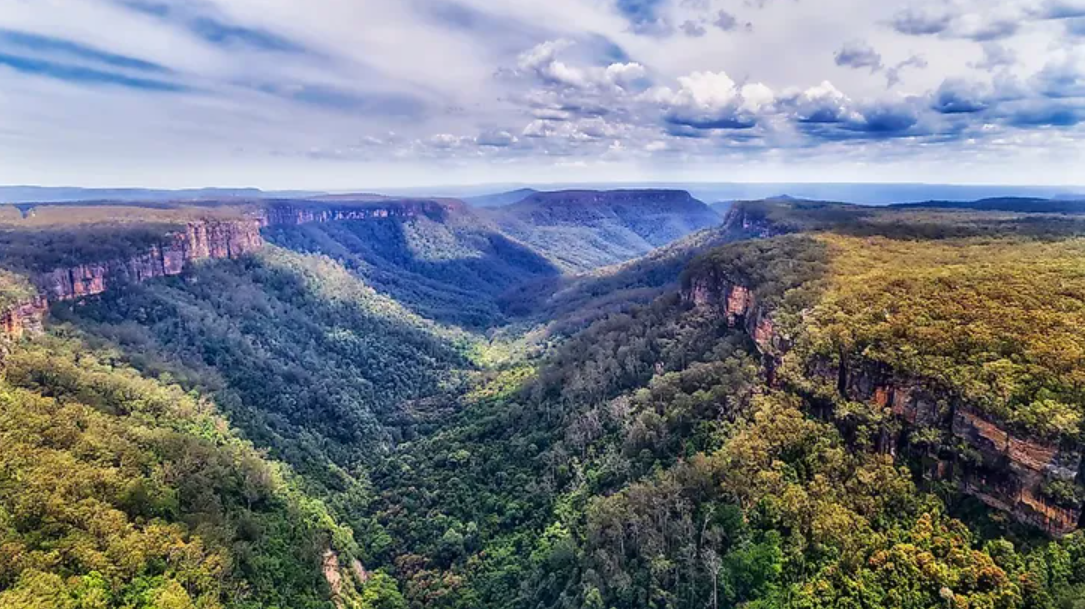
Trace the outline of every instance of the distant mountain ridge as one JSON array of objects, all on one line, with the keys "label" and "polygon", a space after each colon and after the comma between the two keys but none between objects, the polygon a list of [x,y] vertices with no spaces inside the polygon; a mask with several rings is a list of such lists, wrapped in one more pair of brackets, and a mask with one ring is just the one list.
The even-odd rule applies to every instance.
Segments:
[{"label": "distant mountain ridge", "polygon": [[540,192],[540,191],[530,188],[524,188],[515,190],[487,195],[463,197],[462,200],[472,206],[477,207],[498,207],[517,203],[531,196]]},{"label": "distant mountain ridge", "polygon": [[685,191],[671,190],[628,190],[606,191],[575,190],[536,193],[517,203],[483,211],[506,233],[545,255],[566,271],[578,272],[625,261],[642,255],[694,232],[721,223],[720,215]]},{"label": "distant mountain ridge", "polygon": [[912,208],[967,209],[971,210],[1037,213],[1085,213],[1085,200],[1069,198],[1048,199],[1023,197],[1000,197],[983,199],[972,201],[932,201],[913,203],[896,204],[890,207]]}]

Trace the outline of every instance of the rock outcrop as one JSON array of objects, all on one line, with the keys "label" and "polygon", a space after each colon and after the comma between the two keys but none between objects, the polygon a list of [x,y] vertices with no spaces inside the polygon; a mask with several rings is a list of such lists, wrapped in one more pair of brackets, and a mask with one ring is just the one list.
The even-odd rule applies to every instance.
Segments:
[{"label": "rock outcrop", "polygon": [[[1074,501],[1059,503],[1043,491],[1054,483],[1070,484],[1081,491],[1083,456],[1079,446],[1025,436],[955,396],[952,391],[929,380],[904,377],[882,364],[866,360],[856,354],[844,354],[839,362],[822,359],[800,363],[805,375],[833,388],[842,398],[889,409],[900,423],[898,432],[886,434],[878,448],[889,453],[905,453],[921,462],[929,479],[953,479],[963,491],[992,507],[1007,512],[1020,522],[1028,523],[1058,537],[1078,529],[1082,516],[1082,504]],[[760,350],[770,382],[776,383],[776,370],[791,346],[787,337],[781,335],[769,311],[760,305],[755,292],[716,273],[690,278],[681,295],[688,304],[725,319],[729,326],[745,329]],[[908,441],[911,434],[921,430],[935,430],[942,438],[933,445]]]},{"label": "rock outcrop", "polygon": [[402,200],[371,202],[364,205],[347,205],[323,204],[301,201],[272,201],[265,208],[262,221],[266,226],[293,225],[338,221],[395,218],[407,218],[419,216],[426,216],[436,220],[444,219],[454,202],[430,200]]},{"label": "rock outcrop", "polygon": [[36,334],[42,331],[45,317],[48,311],[48,300],[42,296],[36,296],[27,301],[16,305],[0,314],[0,334],[16,341],[27,334]]},{"label": "rock outcrop", "polygon": [[207,259],[234,258],[254,252],[264,244],[259,232],[264,221],[255,220],[191,222],[182,230],[168,236],[164,242],[153,246],[147,251],[126,259],[83,264],[72,267],[57,269],[35,278],[35,282],[49,300],[56,301],[71,300],[102,293],[114,285],[138,283],[159,277],[178,275],[192,262]]}]

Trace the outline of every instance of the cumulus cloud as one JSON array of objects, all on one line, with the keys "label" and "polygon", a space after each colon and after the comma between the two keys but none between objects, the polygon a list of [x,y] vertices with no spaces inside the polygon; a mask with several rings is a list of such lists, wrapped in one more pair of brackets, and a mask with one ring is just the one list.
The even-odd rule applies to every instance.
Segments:
[{"label": "cumulus cloud", "polygon": [[525,72],[532,73],[539,78],[550,83],[574,86],[584,86],[586,82],[585,74],[580,70],[569,66],[556,58],[559,53],[573,45],[572,41],[561,39],[541,43],[520,55],[518,62],[519,69]]},{"label": "cumulus cloud", "polygon": [[734,31],[738,26],[737,18],[732,14],[724,10],[720,10],[717,14],[715,20],[713,21],[713,25],[723,31],[728,32]]},{"label": "cumulus cloud", "polygon": [[738,86],[728,73],[722,72],[696,72],[678,79],[680,87],[676,92],[665,86],[649,91],[647,96],[664,108],[664,119],[670,124],[701,130],[726,129],[750,129],[758,124],[758,114],[772,106],[775,100],[772,90],[760,83]]},{"label": "cumulus cloud", "polygon": [[829,81],[824,81],[819,85],[805,90],[800,93],[790,95],[786,100],[787,105],[792,109],[792,115],[799,123],[814,124],[826,124],[841,123],[858,118],[858,114],[852,108],[853,104],[850,98],[838,89]]},{"label": "cumulus cloud", "polygon": [[907,59],[891,67],[886,71],[887,87],[891,88],[900,83],[902,76],[902,72],[906,69],[912,68],[917,69],[925,69],[929,65],[926,59],[917,55],[913,55]]},{"label": "cumulus cloud", "polygon": [[934,93],[931,107],[936,111],[942,114],[970,114],[984,111],[990,107],[992,94],[989,87],[983,83],[967,81],[962,79],[946,79]]},{"label": "cumulus cloud", "polygon": [[1055,98],[1085,98],[1085,72],[1079,62],[1071,58],[1066,58],[1062,60],[1048,63],[1033,78],[1033,83],[1037,90],[1046,97]]},{"label": "cumulus cloud", "polygon": [[[891,0],[888,7],[858,0],[366,0],[366,16],[338,0],[168,1],[163,15],[132,9],[129,1],[66,2],[62,0],[8,3],[0,16],[0,164],[14,176],[78,182],[78,175],[117,175],[115,167],[152,167],[146,175],[207,179],[201,176],[226,176],[223,182],[308,174],[279,159],[392,159],[404,167],[430,167],[431,161],[516,159],[532,170],[552,163],[551,158],[603,158],[609,162],[666,151],[661,157],[711,163],[724,147],[775,150],[780,158],[829,145],[835,153],[853,144],[854,158],[877,161],[875,148],[889,150],[896,138],[923,138],[924,146],[899,146],[898,153],[922,157],[934,149],[951,152],[967,138],[967,150],[982,151],[1009,131],[1023,137],[1057,130],[1061,142],[1084,142],[1085,83],[1076,46],[1085,34],[1084,0]],[[350,184],[312,183],[313,188],[358,187],[359,171],[383,181],[388,169],[325,170]],[[743,50],[723,32],[747,32],[748,49],[773,48],[773,56]],[[219,173],[190,177],[184,171],[206,166],[221,168]],[[831,43],[836,63],[854,74],[825,65]],[[238,158],[255,170],[233,176]],[[756,12],[759,23],[753,32],[744,18]],[[472,179],[491,179],[496,163]]]},{"label": "cumulus cloud", "polygon": [[706,28],[701,23],[691,20],[686,20],[681,27],[682,31],[689,37],[703,37],[707,32]]},{"label": "cumulus cloud", "polygon": [[867,42],[863,40],[855,40],[844,44],[835,54],[835,62],[839,66],[861,69],[869,68],[873,74],[883,68],[881,55]]},{"label": "cumulus cloud", "polygon": [[984,55],[982,61],[971,64],[974,68],[987,71],[993,71],[1011,66],[1017,63],[1017,55],[1015,51],[997,42],[985,42],[982,46]]},{"label": "cumulus cloud", "polygon": [[808,135],[822,140],[841,141],[861,139],[885,139],[909,136],[922,136],[928,133],[917,128],[920,122],[920,111],[912,98],[890,98],[861,101],[855,101],[835,87],[832,83],[825,81],[819,85],[800,92],[789,94],[780,101],[801,130]]},{"label": "cumulus cloud", "polygon": [[603,67],[588,66],[584,67],[571,65],[558,58],[559,54],[574,46],[574,42],[562,39],[540,43],[519,56],[517,64],[520,73],[532,75],[547,84],[577,88],[607,86],[627,87],[635,84],[647,74],[643,65],[633,62],[613,63]]},{"label": "cumulus cloud", "polygon": [[954,17],[940,8],[925,8],[911,7],[897,13],[890,22],[891,26],[899,33],[916,36],[939,34],[948,31]]},{"label": "cumulus cloud", "polygon": [[480,146],[502,148],[510,146],[518,142],[518,138],[506,130],[490,130],[479,134],[476,138],[476,143]]}]

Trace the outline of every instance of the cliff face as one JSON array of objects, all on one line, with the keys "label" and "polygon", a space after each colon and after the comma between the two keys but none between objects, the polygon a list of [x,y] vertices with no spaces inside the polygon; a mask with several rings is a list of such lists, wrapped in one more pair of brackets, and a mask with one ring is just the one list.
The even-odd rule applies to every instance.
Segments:
[{"label": "cliff face", "polygon": [[[856,354],[845,354],[840,362],[819,359],[802,363],[804,374],[834,388],[842,398],[889,409],[900,423],[899,431],[888,433],[881,439],[879,449],[890,453],[904,452],[922,463],[928,479],[954,479],[962,490],[990,506],[1013,515],[1017,520],[1039,527],[1052,535],[1064,535],[1077,529],[1082,518],[1082,505],[1075,501],[1059,503],[1043,492],[1052,484],[1065,484],[1081,490],[1083,455],[1079,447],[1021,435],[925,379],[908,378]],[[787,337],[781,336],[769,312],[759,305],[756,293],[712,273],[691,279],[683,291],[683,299],[692,306],[725,319],[730,326],[743,328],[753,339],[762,354],[770,382],[776,384],[775,371],[790,347]],[[942,436],[935,444],[908,441],[913,433],[922,429],[935,430]]]},{"label": "cliff face", "polygon": [[33,334],[42,332],[44,319],[48,309],[48,302],[44,296],[38,296],[28,301],[20,304],[0,313],[0,334],[15,340],[22,338],[26,334]]},{"label": "cliff face", "polygon": [[424,215],[436,220],[445,219],[451,203],[432,200],[403,200],[401,201],[384,201],[372,204],[347,206],[314,204],[301,202],[279,201],[273,202],[266,208],[262,221],[268,226],[285,225],[298,225],[316,222],[320,223],[336,221],[394,218],[407,218]]},{"label": "cliff face", "polygon": [[250,219],[219,221],[210,220],[191,222],[148,250],[124,259],[89,262],[75,266],[55,269],[32,278],[40,290],[40,295],[0,313],[0,336],[13,339],[42,331],[43,321],[50,302],[75,300],[99,294],[114,287],[162,277],[180,275],[190,263],[202,260],[236,258],[256,251],[265,244],[260,232],[263,227],[279,225],[297,225],[315,222],[395,218],[407,218],[422,215],[442,220],[449,211],[450,203],[428,200],[408,200],[404,201],[385,201],[369,204],[335,204],[295,201],[276,201],[268,203],[261,213]]},{"label": "cliff face", "polygon": [[733,204],[724,217],[723,224],[726,228],[737,231],[742,231],[752,238],[768,238],[785,234],[786,231],[775,225],[765,217],[751,212],[745,204]]},{"label": "cliff face", "polygon": [[36,282],[47,298],[56,301],[71,300],[102,293],[114,285],[143,282],[154,278],[181,274],[187,265],[195,261],[214,258],[234,258],[256,251],[264,243],[259,233],[262,223],[259,219],[243,221],[189,223],[184,230],[173,234],[163,243],[153,246],[150,250],[127,259],[85,264],[51,271],[36,278]]}]

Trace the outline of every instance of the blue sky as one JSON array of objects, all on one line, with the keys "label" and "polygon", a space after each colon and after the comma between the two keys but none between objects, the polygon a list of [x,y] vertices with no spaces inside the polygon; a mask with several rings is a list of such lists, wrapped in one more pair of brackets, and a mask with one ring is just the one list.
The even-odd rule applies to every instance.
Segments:
[{"label": "blue sky", "polygon": [[914,181],[956,183],[1083,184],[1085,161],[1085,0],[545,0],[8,0],[0,14],[0,183],[175,187],[213,185],[340,189],[493,182],[654,181]]}]

